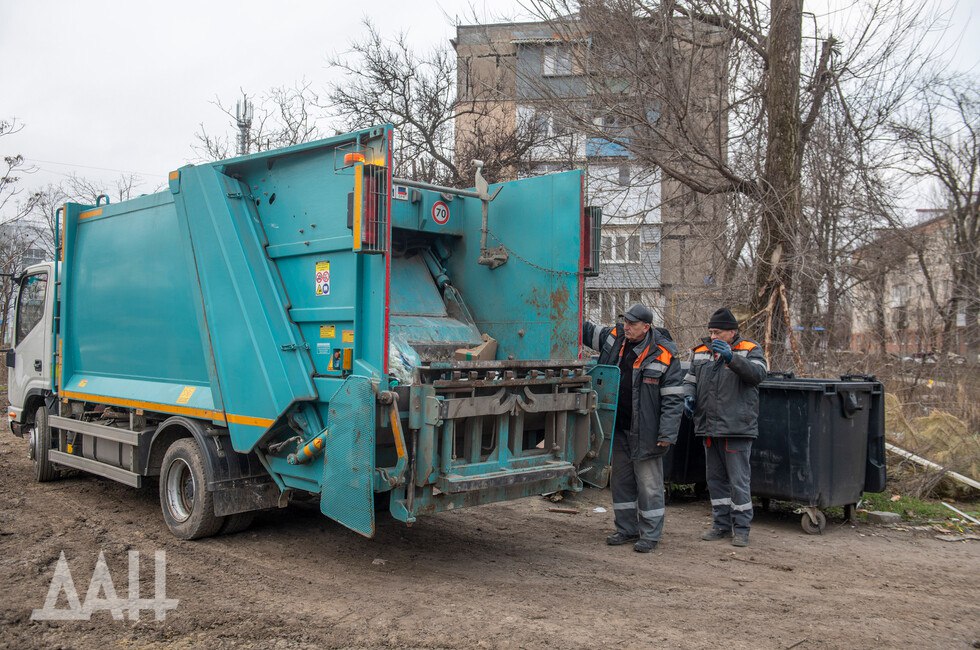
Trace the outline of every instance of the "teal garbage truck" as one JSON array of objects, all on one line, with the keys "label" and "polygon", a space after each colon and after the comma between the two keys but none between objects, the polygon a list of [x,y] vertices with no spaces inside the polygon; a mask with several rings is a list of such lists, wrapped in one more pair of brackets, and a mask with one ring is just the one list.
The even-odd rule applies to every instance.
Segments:
[{"label": "teal garbage truck", "polygon": [[243,529],[259,510],[285,506],[292,497],[315,497],[324,515],[367,537],[375,534],[375,505],[385,503],[394,519],[411,524],[422,514],[607,483],[618,368],[590,366],[580,358],[584,280],[598,271],[599,211],[585,205],[582,174],[570,171],[488,186],[477,165],[474,188],[456,189],[392,177],[392,126],[380,126],[305,144],[212,163],[184,166],[170,173],[166,190],[117,203],[67,204],[58,210],[57,260],[28,268],[20,278],[8,362],[11,430],[27,438],[37,481],[53,480],[69,467],[137,487],[157,476],[162,514],[173,535],[188,540]]}]

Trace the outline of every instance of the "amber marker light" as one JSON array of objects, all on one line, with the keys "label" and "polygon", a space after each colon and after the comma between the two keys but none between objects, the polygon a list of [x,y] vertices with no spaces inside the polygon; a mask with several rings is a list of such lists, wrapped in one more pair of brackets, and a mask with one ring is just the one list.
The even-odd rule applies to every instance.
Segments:
[{"label": "amber marker light", "polygon": [[365,163],[365,157],[363,153],[355,152],[345,154],[344,159],[344,165],[352,165],[356,163]]}]

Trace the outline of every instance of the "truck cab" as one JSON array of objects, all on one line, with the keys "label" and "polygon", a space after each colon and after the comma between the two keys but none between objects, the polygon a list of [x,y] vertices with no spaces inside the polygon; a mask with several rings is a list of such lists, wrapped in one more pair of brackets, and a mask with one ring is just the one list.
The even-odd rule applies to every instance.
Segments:
[{"label": "truck cab", "polygon": [[51,334],[54,297],[53,285],[54,265],[51,261],[28,267],[20,277],[17,283],[13,313],[9,323],[11,347],[6,354],[8,397],[10,403],[7,415],[11,430],[15,435],[23,436],[25,431],[29,431],[34,421],[35,412],[52,394],[52,381],[51,364],[53,351]]}]

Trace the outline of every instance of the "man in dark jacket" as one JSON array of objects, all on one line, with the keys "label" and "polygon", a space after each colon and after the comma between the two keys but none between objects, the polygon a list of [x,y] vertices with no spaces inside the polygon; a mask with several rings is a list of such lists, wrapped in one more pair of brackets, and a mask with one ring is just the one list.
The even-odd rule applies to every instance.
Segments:
[{"label": "man in dark jacket", "polygon": [[721,308],[712,315],[707,326],[711,344],[694,347],[690,370],[685,379],[686,394],[685,407],[689,413],[693,412],[696,436],[702,437],[705,449],[707,482],[712,506],[713,526],[701,536],[705,541],[732,538],[732,544],[741,547],[747,546],[753,512],[750,490],[750,457],[752,441],[758,436],[758,385],[767,377],[768,367],[762,348],[756,342],[739,337],[737,320],[729,309]]},{"label": "man in dark jacket", "polygon": [[677,438],[684,402],[683,373],[672,341],[651,326],[654,313],[642,304],[635,304],[622,316],[623,322],[611,327],[600,328],[589,322],[583,324],[583,342],[599,352],[598,364],[618,365],[620,369],[620,385],[613,439],[612,495],[616,532],[605,540],[610,546],[634,542],[634,551],[647,553],[655,549],[662,535],[665,508],[662,457]]}]

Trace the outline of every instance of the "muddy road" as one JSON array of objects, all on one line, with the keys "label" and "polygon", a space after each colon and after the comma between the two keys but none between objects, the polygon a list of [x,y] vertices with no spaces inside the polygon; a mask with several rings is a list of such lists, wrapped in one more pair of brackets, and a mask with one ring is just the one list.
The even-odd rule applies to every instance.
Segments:
[{"label": "muddy road", "polygon": [[[603,545],[613,515],[593,511],[610,505],[608,492],[589,490],[559,504],[580,510],[574,515],[548,512],[556,504],[537,498],[429,516],[410,528],[383,516],[375,539],[366,540],[323,518],[315,507],[296,506],[261,515],[251,529],[236,535],[193,542],[175,541],[163,524],[154,485],[140,491],[79,473],[48,484],[33,483],[24,440],[0,432],[0,648],[289,648],[360,647],[504,648],[693,647],[759,648],[972,647],[980,640],[980,542],[942,543],[928,534],[830,522],[824,536],[803,535],[796,514],[758,513],[749,549],[698,540],[698,533],[710,523],[706,503],[689,501],[670,505],[662,546],[649,556]],[[147,610],[137,620],[114,620],[109,612],[97,612],[87,621],[31,621],[31,611],[42,607],[62,550],[82,601],[101,550],[119,596],[126,596],[128,551],[140,551],[142,597],[153,596],[153,552],[166,551],[166,596],[180,601],[161,623]],[[68,607],[63,593],[57,607]]]}]

